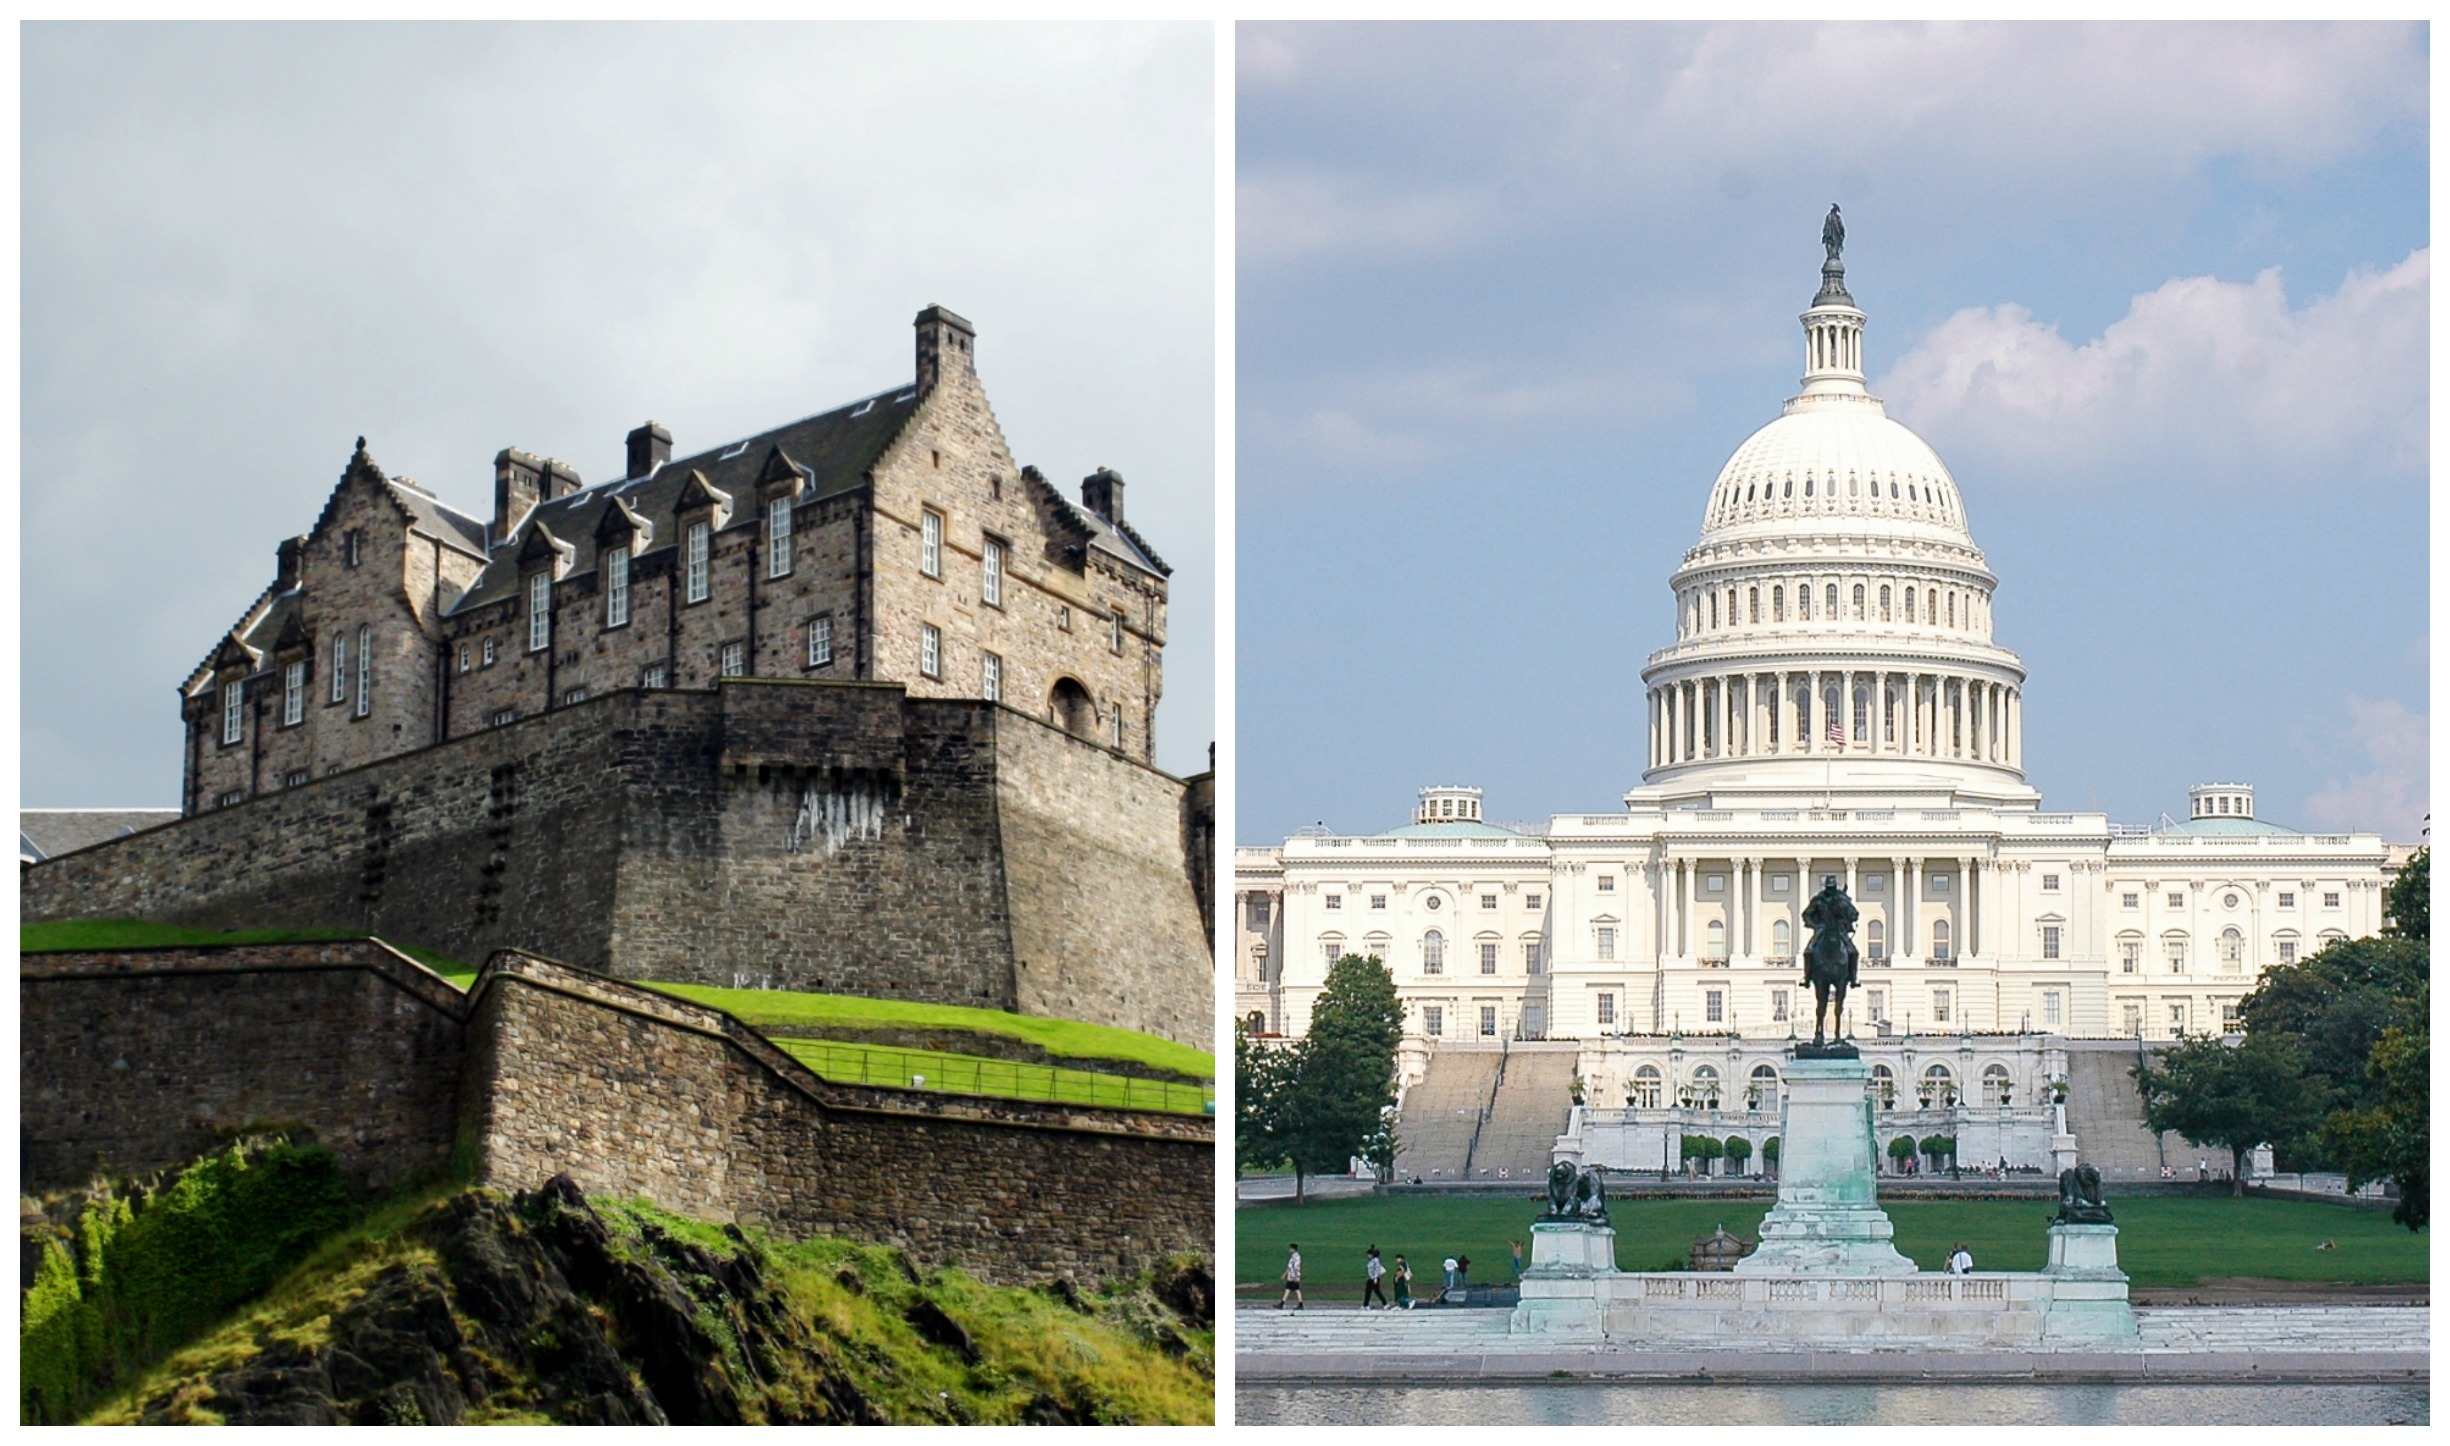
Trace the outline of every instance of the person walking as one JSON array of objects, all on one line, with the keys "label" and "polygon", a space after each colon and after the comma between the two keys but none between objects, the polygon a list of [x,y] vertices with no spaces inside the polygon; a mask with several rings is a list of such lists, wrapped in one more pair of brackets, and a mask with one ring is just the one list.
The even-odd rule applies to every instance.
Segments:
[{"label": "person walking", "polygon": [[1513,1283],[1519,1285],[1522,1279],[1524,1264],[1523,1246],[1519,1240],[1509,1239],[1509,1244],[1512,1256],[1512,1267]]},{"label": "person walking", "polygon": [[1444,1259],[1443,1264],[1444,1279],[1439,1303],[1449,1303],[1457,1283],[1458,1267],[1456,1257],[1449,1256]]},{"label": "person walking", "polygon": [[1365,1289],[1362,1307],[1365,1311],[1371,1307],[1371,1300],[1374,1296],[1382,1309],[1391,1308],[1381,1284],[1387,1270],[1374,1243],[1368,1248],[1365,1269]]},{"label": "person walking", "polygon": [[1289,1255],[1284,1270],[1283,1282],[1284,1292],[1277,1307],[1282,1311],[1289,1300],[1295,1309],[1306,1309],[1306,1303],[1302,1298],[1302,1260],[1298,1243],[1291,1243],[1289,1247]]},{"label": "person walking", "polygon": [[1960,1276],[1970,1274],[1973,1268],[1973,1259],[1963,1243],[1959,1242],[1948,1259],[1947,1266],[1948,1274]]},{"label": "person walking", "polygon": [[1414,1308],[1415,1304],[1411,1291],[1412,1271],[1405,1257],[1399,1253],[1395,1258],[1395,1265],[1392,1273],[1394,1297],[1391,1308],[1409,1310]]}]

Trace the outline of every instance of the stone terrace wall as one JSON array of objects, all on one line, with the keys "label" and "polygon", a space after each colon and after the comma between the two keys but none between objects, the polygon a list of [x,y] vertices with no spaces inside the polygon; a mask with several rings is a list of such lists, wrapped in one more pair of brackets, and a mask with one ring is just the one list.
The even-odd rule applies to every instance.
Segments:
[{"label": "stone terrace wall", "polygon": [[1003,712],[997,717],[997,805],[1021,1011],[1131,1027],[1206,1049],[1215,1049],[1213,961],[1184,855],[1184,783],[1055,728]]},{"label": "stone terrace wall", "polygon": [[454,987],[377,942],[25,955],[21,961],[21,1135],[25,1190],[80,1186],[97,1173],[140,1174],[192,1160],[239,1127],[274,1124],[298,1129],[332,1149],[359,1182],[379,1189],[448,1167],[454,1143],[465,1001]]},{"label": "stone terrace wall", "polygon": [[787,1237],[827,1234],[897,1245],[925,1264],[958,1266],[988,1280],[1103,1279],[1135,1271],[1172,1252],[1214,1250],[1214,1125],[1202,1118],[835,1085],[817,1078],[727,1015],[543,961],[502,955],[477,985],[469,1079],[483,1143],[482,1180],[521,1189],[566,1171],[588,1192],[643,1197],[675,1212],[760,1226]]}]

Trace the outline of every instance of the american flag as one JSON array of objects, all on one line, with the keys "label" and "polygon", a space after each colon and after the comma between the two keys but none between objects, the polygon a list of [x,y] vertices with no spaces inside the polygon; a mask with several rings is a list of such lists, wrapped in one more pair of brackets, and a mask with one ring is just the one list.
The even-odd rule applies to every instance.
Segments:
[{"label": "american flag", "polygon": [[1845,740],[1841,721],[1835,712],[1831,711],[1826,716],[1825,740],[1832,745],[1842,745]]}]

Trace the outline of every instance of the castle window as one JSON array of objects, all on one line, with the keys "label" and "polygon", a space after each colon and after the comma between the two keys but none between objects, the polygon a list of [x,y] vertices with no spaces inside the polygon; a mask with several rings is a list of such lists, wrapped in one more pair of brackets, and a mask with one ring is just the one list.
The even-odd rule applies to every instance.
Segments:
[{"label": "castle window", "polygon": [[641,673],[641,687],[659,690],[666,687],[668,674],[665,665],[658,664],[644,668]]},{"label": "castle window", "polygon": [[931,509],[922,512],[921,543],[921,572],[932,578],[941,578],[942,567],[943,516]]},{"label": "castle window", "polygon": [[1110,616],[1110,650],[1117,655],[1124,651],[1125,617],[1122,609],[1114,609]]},{"label": "castle window", "polygon": [[496,662],[496,643],[494,639],[489,638],[483,640],[481,662],[484,667],[491,667]]},{"label": "castle window", "polygon": [[357,668],[355,714],[359,717],[368,716],[371,706],[371,631],[369,626],[360,626],[357,642]]},{"label": "castle window", "polygon": [[1056,617],[1057,631],[1068,632],[1072,631],[1072,611],[1067,605],[1057,608]]},{"label": "castle window", "polygon": [[2223,973],[2237,973],[2242,965],[2242,934],[2236,928],[2232,927],[2223,930],[2217,941],[2219,963]]},{"label": "castle window", "polygon": [[528,589],[528,651],[535,652],[547,649],[551,642],[551,577],[549,572],[540,572],[530,575]]},{"label": "castle window", "polygon": [[1709,628],[1714,631],[1719,628],[1719,612],[1718,599],[1714,590],[1709,600]]},{"label": "castle window", "polygon": [[1431,1037],[1442,1037],[1443,1029],[1443,1007],[1434,1005],[1423,1006],[1422,1015],[1424,1033]]},{"label": "castle window", "polygon": [[1343,943],[1340,939],[1329,939],[1322,941],[1321,948],[1323,960],[1331,968],[1344,956]]},{"label": "castle window", "polygon": [[1809,583],[1798,586],[1796,593],[1797,615],[1798,620],[1807,621],[1812,618],[1812,591]]},{"label": "castle window", "polygon": [[1629,1105],[1638,1108],[1658,1108],[1661,1095],[1661,1077],[1656,1067],[1646,1064],[1638,1067],[1631,1087]]},{"label": "castle window", "polygon": [[286,666],[284,682],[283,722],[285,726],[302,722],[305,692],[306,662],[293,661]]},{"label": "castle window", "polygon": [[585,702],[589,695],[587,688],[582,687],[568,690],[563,694],[562,701],[563,705],[567,706]]},{"label": "castle window", "polygon": [[2131,892],[2121,894],[2122,908],[2132,910],[2140,907],[2140,894]]},{"label": "castle window", "polygon": [[606,594],[606,627],[620,627],[627,625],[630,620],[630,554],[625,546],[615,548],[604,555],[604,574]]},{"label": "castle window", "polygon": [[685,577],[686,601],[691,603],[704,602],[709,594],[709,555],[710,523],[703,521],[690,523],[685,536]]},{"label": "castle window", "polygon": [[1495,975],[1498,971],[1497,967],[1499,946],[1494,942],[1481,943],[1479,948],[1480,964],[1480,973],[1484,975]]},{"label": "castle window", "polygon": [[311,781],[311,775],[309,770],[299,769],[289,771],[284,775],[283,786],[288,789],[303,786]]},{"label": "castle window", "polygon": [[941,656],[941,634],[939,629],[933,625],[923,624],[921,629],[920,666],[922,674],[931,678],[939,676]]},{"label": "castle window", "polygon": [[235,805],[243,802],[246,796],[243,789],[235,789],[223,793],[217,797],[217,806],[225,807]]},{"label": "castle window", "polygon": [[506,726],[516,721],[516,709],[502,709],[495,712],[492,716],[492,726],[499,727]]},{"label": "castle window", "polygon": [[777,578],[789,575],[792,570],[792,499],[787,496],[770,499],[768,518],[769,577]]},{"label": "castle window", "polygon": [[472,664],[472,649],[468,643],[462,642],[458,648],[458,672],[465,673],[471,670]]},{"label": "castle window", "polygon": [[222,688],[223,710],[222,742],[226,745],[240,742],[243,735],[243,683],[233,682]]},{"label": "castle window", "polygon": [[1441,931],[1432,928],[1425,934],[1422,945],[1424,974],[1442,974],[1444,965],[1444,937]]},{"label": "castle window", "polygon": [[[1952,1002],[1950,991],[1945,989],[1934,990],[1932,997],[1934,1022],[1943,1024],[1950,1022]],[[1935,1071],[1940,1067],[1934,1066]]]},{"label": "castle window", "polygon": [[2241,1014],[2239,1002],[2234,1000],[2224,1000],[2220,1004],[2223,1033],[2235,1033],[2241,1030]]},{"label": "castle window", "polygon": [[986,605],[1000,608],[1003,604],[1002,591],[1004,556],[1004,544],[990,537],[983,543],[981,563],[981,600]]},{"label": "castle window", "polygon": [[723,644],[720,653],[720,675],[724,677],[736,677],[745,675],[745,643],[736,641]]},{"label": "castle window", "polygon": [[346,699],[346,679],[348,675],[349,647],[347,635],[345,631],[334,634],[330,695],[329,701],[337,705]]},{"label": "castle window", "polygon": [[982,664],[981,695],[984,700],[991,702],[1001,702],[1001,658],[992,652],[982,652]]},{"label": "castle window", "polygon": [[830,665],[832,658],[832,621],[830,615],[820,615],[811,619],[808,625],[808,666],[815,667]]},{"label": "castle window", "polygon": [[1125,747],[1126,726],[1123,708],[1119,701],[1113,708],[1111,720],[1112,728],[1112,744],[1118,751]]},{"label": "castle window", "polygon": [[362,558],[362,530],[352,529],[344,532],[342,540],[344,566],[353,569],[359,566]]}]

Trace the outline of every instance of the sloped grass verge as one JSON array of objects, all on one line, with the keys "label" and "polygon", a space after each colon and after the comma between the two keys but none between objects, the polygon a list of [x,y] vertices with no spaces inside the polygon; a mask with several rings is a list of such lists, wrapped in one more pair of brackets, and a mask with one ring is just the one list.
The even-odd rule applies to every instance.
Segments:
[{"label": "sloped grass verge", "polygon": [[841,1082],[1117,1108],[1195,1114],[1210,1113],[1211,1088],[933,1050],[845,1043],[821,1039],[770,1037],[772,1043],[827,1079]]},{"label": "sloped grass verge", "polygon": [[[209,947],[254,944],[345,942],[373,937],[361,929],[255,929],[221,930],[132,919],[79,919],[21,924],[20,954],[179,947]],[[382,941],[465,990],[478,970],[453,958],[425,949],[387,939]]]}]

